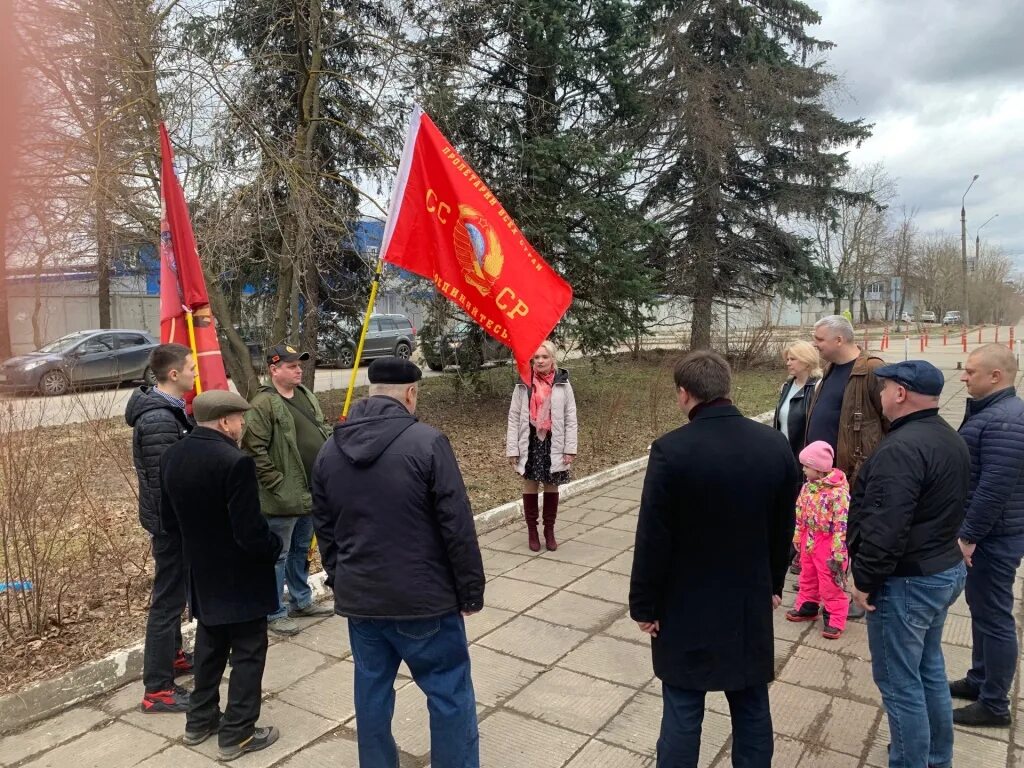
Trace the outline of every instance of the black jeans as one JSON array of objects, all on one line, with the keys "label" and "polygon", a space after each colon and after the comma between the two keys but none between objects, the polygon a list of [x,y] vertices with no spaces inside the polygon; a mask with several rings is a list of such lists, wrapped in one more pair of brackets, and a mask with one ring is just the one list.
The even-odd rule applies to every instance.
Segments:
[{"label": "black jeans", "polygon": [[[701,728],[704,715],[706,692],[679,688],[663,683],[663,716],[660,735],[657,744],[657,768],[697,768],[700,750]],[[773,754],[773,732],[769,705],[768,686],[765,684],[745,689],[725,692],[729,705],[733,729],[732,764],[735,768],[770,768]]]},{"label": "black jeans", "polygon": [[[252,736],[261,708],[261,687],[268,646],[266,617],[248,622],[210,626],[198,621],[195,645],[194,686],[186,719],[186,729],[192,731],[202,730],[220,721],[219,746],[224,747],[237,745]],[[219,705],[219,687],[230,654],[232,669],[229,681],[227,705],[222,716]]]},{"label": "black jeans", "polygon": [[162,533],[153,536],[151,542],[155,571],[145,637],[143,681],[147,693],[166,690],[172,687],[174,680],[173,662],[177,652],[182,647],[181,618],[186,606],[186,591],[181,538],[177,534]]}]

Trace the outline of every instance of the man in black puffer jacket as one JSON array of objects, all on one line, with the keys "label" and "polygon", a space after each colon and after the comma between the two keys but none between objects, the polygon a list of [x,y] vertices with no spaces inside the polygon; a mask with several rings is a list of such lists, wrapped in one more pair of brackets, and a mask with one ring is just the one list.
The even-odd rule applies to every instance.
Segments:
[{"label": "man in black puffer jacket", "polygon": [[133,429],[133,463],[137,472],[140,522],[150,535],[155,571],[146,632],[143,677],[145,692],[141,708],[146,713],[187,711],[189,698],[187,691],[174,683],[175,674],[184,674],[192,669],[191,655],[182,651],[181,616],[186,603],[181,536],[166,531],[160,520],[161,479],[160,461],[164,451],[191,431],[192,425],[185,411],[185,396],[194,386],[195,368],[191,350],[180,344],[165,344],[154,348],[150,356],[149,365],[157,379],[156,387],[142,387],[133,393],[126,408],[125,419]]},{"label": "man in black puffer jacket", "polygon": [[879,367],[873,374],[884,383],[880,395],[883,412],[892,427],[859,471],[852,492],[847,539],[854,585],[853,600],[866,610],[873,676],[887,712],[891,737],[888,766],[896,768],[951,765],[953,752],[953,720],[941,640],[948,609],[962,593],[967,574],[957,542],[969,486],[970,458],[964,440],[938,415],[939,398],[945,381],[942,372],[926,361],[912,360]]},{"label": "man in black puffer jacket", "polygon": [[469,500],[454,453],[445,435],[414,418],[420,369],[407,360],[382,357],[369,366],[370,397],[356,404],[345,423],[338,425],[319,454],[312,473],[313,518],[328,585],[334,589],[336,613],[347,617],[355,667],[355,704],[360,765],[398,766],[398,756],[391,730],[395,676],[403,659],[428,700],[431,716],[431,765],[470,768],[479,766],[477,721],[464,616],[482,610],[485,579]]},{"label": "man in black puffer jacket", "polygon": [[1018,371],[1014,353],[1003,345],[991,344],[976,348],[967,361],[962,379],[971,397],[960,432],[971,454],[971,480],[966,515],[959,532],[959,544],[969,568],[965,593],[972,619],[973,650],[972,667],[964,678],[950,683],[951,695],[975,702],[953,711],[954,722],[965,725],[1005,727],[1010,724],[1009,695],[1018,661],[1017,631],[1013,614],[1014,602],[1013,585],[1024,551],[1024,405],[1013,385]]}]

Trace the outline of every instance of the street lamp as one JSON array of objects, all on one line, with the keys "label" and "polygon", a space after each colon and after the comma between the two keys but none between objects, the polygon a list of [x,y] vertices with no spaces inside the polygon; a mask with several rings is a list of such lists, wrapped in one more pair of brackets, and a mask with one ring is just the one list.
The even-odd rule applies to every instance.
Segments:
[{"label": "street lamp", "polygon": [[972,179],[962,198],[961,216],[962,244],[962,301],[961,316],[963,325],[969,325],[968,292],[968,276],[966,242],[966,224],[965,201],[966,196],[975,182],[979,179],[979,174],[975,174]]},{"label": "street lamp", "polygon": [[976,230],[976,244],[975,253],[974,270],[978,269],[980,261],[980,231],[989,223],[1000,214],[996,213],[991,217]]}]

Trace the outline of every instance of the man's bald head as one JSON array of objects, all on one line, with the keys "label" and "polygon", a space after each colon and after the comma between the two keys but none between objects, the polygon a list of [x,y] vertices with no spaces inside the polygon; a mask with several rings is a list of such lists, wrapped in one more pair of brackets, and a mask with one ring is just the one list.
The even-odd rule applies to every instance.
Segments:
[{"label": "man's bald head", "polygon": [[981,346],[972,351],[967,361],[961,380],[966,385],[971,398],[981,399],[997,391],[1013,386],[1018,373],[1017,361],[1012,351],[1006,346],[992,343]]}]

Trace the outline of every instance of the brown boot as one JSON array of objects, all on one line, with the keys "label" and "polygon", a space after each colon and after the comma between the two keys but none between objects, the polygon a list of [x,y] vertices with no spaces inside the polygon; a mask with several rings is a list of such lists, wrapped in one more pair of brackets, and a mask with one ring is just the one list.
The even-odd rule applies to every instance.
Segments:
[{"label": "brown boot", "polygon": [[559,494],[556,490],[555,492],[545,492],[543,502],[543,529],[546,547],[550,551],[557,551],[558,545],[554,535],[554,527],[557,515]]},{"label": "brown boot", "polygon": [[527,525],[529,546],[530,550],[536,552],[540,550],[540,544],[538,532],[538,521],[539,515],[538,494],[535,493],[531,494],[523,494],[523,500],[524,514]]}]

